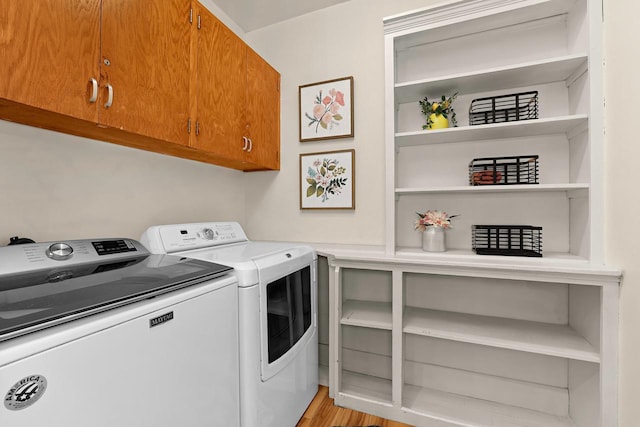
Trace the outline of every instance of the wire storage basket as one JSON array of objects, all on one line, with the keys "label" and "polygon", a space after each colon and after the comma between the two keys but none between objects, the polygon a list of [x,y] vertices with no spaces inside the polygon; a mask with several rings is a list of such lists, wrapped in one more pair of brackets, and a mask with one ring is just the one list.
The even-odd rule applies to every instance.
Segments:
[{"label": "wire storage basket", "polygon": [[469,185],[473,186],[486,185],[504,185],[527,184],[538,184],[539,172],[538,155],[526,155],[523,156],[475,158],[469,164]]},{"label": "wire storage basket", "polygon": [[522,225],[472,225],[472,246],[474,251],[480,255],[498,255],[511,256],[542,257],[542,227],[538,226]]},{"label": "wire storage basket", "polygon": [[472,101],[469,110],[469,122],[471,126],[477,125],[508,122],[534,119],[538,119],[538,91],[530,91],[521,93],[481,98],[476,99]]}]

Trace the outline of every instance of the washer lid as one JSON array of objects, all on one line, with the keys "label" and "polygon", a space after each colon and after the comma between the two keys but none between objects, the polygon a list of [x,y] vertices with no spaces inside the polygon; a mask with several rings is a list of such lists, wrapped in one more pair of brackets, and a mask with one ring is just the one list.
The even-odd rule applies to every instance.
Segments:
[{"label": "washer lid", "polygon": [[146,255],[125,259],[106,259],[102,262],[89,263],[78,265],[62,265],[57,268],[44,269],[23,273],[0,275],[0,341],[2,341],[72,320],[190,286],[218,277],[230,271],[231,267],[170,255]]}]

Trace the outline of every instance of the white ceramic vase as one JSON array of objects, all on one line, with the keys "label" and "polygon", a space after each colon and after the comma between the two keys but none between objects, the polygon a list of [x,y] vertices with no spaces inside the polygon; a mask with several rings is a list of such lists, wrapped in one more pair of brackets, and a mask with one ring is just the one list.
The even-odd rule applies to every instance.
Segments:
[{"label": "white ceramic vase", "polygon": [[441,227],[432,226],[428,226],[423,233],[423,250],[430,252],[442,252],[446,251],[445,229]]}]

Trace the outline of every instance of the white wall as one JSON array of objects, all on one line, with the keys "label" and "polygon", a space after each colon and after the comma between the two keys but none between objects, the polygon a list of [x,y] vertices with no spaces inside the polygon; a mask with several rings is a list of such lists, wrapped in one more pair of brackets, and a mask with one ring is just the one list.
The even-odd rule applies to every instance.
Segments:
[{"label": "white wall", "polygon": [[11,236],[29,237],[37,241],[83,238],[110,237],[125,237],[138,238],[149,225],[180,222],[242,219],[245,211],[244,199],[236,196],[243,191],[243,173],[203,163],[181,159],[6,122],[0,120],[0,245],[7,244]]},{"label": "white wall", "polygon": [[640,50],[638,43],[640,32],[637,22],[640,15],[640,4],[633,0],[605,0],[605,87],[606,109],[605,117],[606,133],[606,157],[605,198],[606,220],[605,226],[607,263],[622,268],[624,276],[621,291],[620,373],[619,378],[620,402],[620,427],[634,427],[640,425],[640,406],[638,402],[640,391],[640,194],[638,188],[638,161],[640,157],[640,140],[637,128],[640,111],[640,80],[638,73],[640,66]]},{"label": "white wall", "polygon": [[[337,243],[384,244],[384,94],[383,17],[423,7],[437,1],[413,0],[353,0],[245,34],[247,42],[281,73],[281,172],[248,174],[246,192],[248,210],[246,214],[247,233],[255,239],[282,239],[286,240]],[[300,211],[299,206],[299,154],[346,149],[355,149],[356,165],[356,211]],[[298,86],[348,76],[354,76],[355,138],[300,143],[299,139],[298,116]]]}]

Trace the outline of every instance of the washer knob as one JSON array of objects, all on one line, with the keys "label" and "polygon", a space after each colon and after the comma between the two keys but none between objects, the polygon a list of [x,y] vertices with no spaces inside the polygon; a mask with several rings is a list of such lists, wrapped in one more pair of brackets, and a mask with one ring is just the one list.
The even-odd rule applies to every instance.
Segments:
[{"label": "washer knob", "polygon": [[65,243],[56,243],[49,246],[45,253],[47,257],[56,260],[65,260],[71,257],[73,253],[73,248],[69,245]]},{"label": "washer knob", "polygon": [[201,237],[206,240],[212,240],[215,238],[215,234],[213,230],[210,228],[203,228],[200,233]]}]

